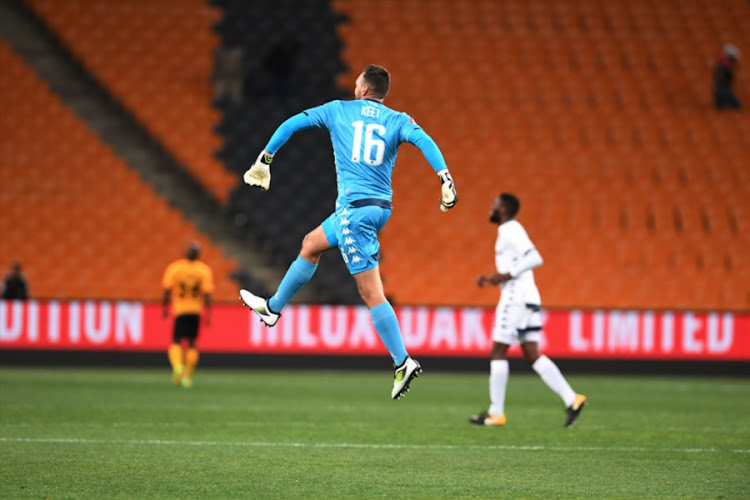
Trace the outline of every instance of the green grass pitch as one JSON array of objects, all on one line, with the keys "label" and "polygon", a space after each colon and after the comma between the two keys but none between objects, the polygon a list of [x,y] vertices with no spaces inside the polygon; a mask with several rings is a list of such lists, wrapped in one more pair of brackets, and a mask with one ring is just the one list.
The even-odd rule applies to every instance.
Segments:
[{"label": "green grass pitch", "polygon": [[502,429],[469,425],[466,418],[487,406],[487,374],[435,373],[426,368],[404,400],[390,400],[391,375],[386,368],[381,372],[198,370],[193,390],[171,387],[169,370],[37,368],[0,368],[0,498],[353,498],[566,498],[750,498],[750,382],[740,378],[568,376],[572,386],[589,397],[589,404],[573,428],[563,429],[564,413],[560,400],[532,373],[511,373],[506,409],[509,423]]}]

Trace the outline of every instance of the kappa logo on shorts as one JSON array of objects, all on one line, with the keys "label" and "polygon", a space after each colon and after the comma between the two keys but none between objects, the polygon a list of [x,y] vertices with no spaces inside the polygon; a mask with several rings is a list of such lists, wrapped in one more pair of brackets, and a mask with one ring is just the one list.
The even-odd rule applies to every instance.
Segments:
[{"label": "kappa logo on shorts", "polygon": [[344,242],[344,245],[350,245],[354,243],[354,239],[350,237],[347,237]]},{"label": "kappa logo on shorts", "polygon": [[340,224],[343,226],[349,225],[350,223],[350,221],[348,219],[344,218],[342,218]]},{"label": "kappa logo on shorts", "polygon": [[342,234],[345,235],[347,235],[351,233],[351,230],[347,229],[349,228],[345,228],[342,230]]},{"label": "kappa logo on shorts", "polygon": [[348,249],[348,253],[350,254],[358,252],[356,251],[358,250],[354,247],[349,247]]},{"label": "kappa logo on shorts", "polygon": [[351,259],[353,263],[357,263],[363,260],[358,256],[355,255],[352,259]]}]

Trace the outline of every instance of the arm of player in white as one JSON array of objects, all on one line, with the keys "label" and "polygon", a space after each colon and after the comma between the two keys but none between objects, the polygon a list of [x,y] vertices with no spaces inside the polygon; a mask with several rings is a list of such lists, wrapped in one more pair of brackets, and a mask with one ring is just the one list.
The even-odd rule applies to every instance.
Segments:
[{"label": "arm of player in white", "polygon": [[513,266],[509,273],[513,279],[525,272],[526,271],[535,269],[543,264],[543,260],[536,248],[532,247],[524,253],[521,257]]}]

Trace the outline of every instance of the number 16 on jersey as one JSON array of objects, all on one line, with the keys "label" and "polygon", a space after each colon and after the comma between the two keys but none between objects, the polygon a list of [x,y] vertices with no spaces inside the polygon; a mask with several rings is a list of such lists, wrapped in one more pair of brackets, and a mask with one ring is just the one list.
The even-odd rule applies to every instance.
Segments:
[{"label": "number 16 on jersey", "polygon": [[[354,135],[351,159],[354,163],[362,161],[370,165],[376,166],[382,164],[385,151],[385,142],[380,138],[386,134],[386,130],[383,125],[375,123],[370,123],[366,127],[363,120],[358,120],[351,124],[354,129]],[[362,153],[363,139],[364,134],[364,150]]]}]

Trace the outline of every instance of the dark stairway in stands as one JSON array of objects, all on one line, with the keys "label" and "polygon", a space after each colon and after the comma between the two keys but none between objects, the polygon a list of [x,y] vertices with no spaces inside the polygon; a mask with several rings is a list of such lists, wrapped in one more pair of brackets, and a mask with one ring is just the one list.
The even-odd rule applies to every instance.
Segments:
[{"label": "dark stairway in stands", "polygon": [[[217,155],[231,171],[241,174],[250,167],[277,127],[288,117],[333,99],[350,99],[352,94],[336,88],[335,76],[345,69],[340,59],[341,41],[336,37],[335,25],[345,19],[331,11],[327,0],[296,1],[292,0],[213,0],[212,4],[224,9],[226,16],[215,28],[225,43],[243,47],[246,73],[243,102],[238,105],[219,100],[214,104],[224,115],[218,131],[225,138],[225,146]],[[229,207],[237,224],[242,226],[273,255],[277,264],[286,266],[296,258],[304,235],[318,225],[333,211],[336,195],[335,172],[332,149],[327,130],[309,129],[295,134],[278,153],[272,166],[271,190],[265,192],[242,185],[231,194]],[[320,291],[316,298],[323,303],[361,304],[356,287],[337,251],[330,251],[322,257],[319,270],[308,285]],[[295,46],[291,60],[292,72],[287,82],[275,80],[265,61],[269,53],[283,38],[290,39]],[[277,56],[275,63],[284,62]]]}]

